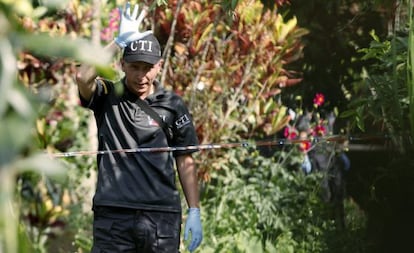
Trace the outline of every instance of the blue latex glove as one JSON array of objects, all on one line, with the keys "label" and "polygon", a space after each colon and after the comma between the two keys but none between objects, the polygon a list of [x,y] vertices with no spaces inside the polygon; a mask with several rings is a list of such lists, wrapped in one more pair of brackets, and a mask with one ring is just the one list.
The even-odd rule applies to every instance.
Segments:
[{"label": "blue latex glove", "polygon": [[202,230],[201,220],[200,215],[200,209],[198,208],[189,208],[188,210],[188,214],[184,230],[184,240],[187,241],[189,234],[190,230],[191,232],[191,240],[188,249],[191,253],[192,252],[200,245],[203,237]]},{"label": "blue latex glove", "polygon": [[347,171],[350,169],[351,164],[350,160],[346,154],[345,153],[341,153],[340,156],[343,162],[344,166],[344,170]]},{"label": "blue latex glove", "polygon": [[136,4],[131,15],[130,4],[128,1],[123,12],[119,7],[118,9],[120,13],[120,17],[119,34],[115,39],[115,41],[121,48],[125,48],[128,43],[132,41],[139,40],[147,35],[152,33],[152,31],[148,31],[142,32],[139,31],[139,27],[147,12],[146,7],[142,10],[139,16],[138,15],[139,6]]},{"label": "blue latex glove", "polygon": [[308,154],[305,154],[304,160],[302,164],[302,170],[307,174],[309,174],[311,171],[312,167]]}]

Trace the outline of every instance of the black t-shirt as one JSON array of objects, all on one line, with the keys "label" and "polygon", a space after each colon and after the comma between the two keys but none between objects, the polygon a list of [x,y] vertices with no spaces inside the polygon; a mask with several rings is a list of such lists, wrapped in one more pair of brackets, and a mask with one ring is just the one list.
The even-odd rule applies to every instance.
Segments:
[{"label": "black t-shirt", "polygon": [[[136,152],[132,153],[114,152],[98,155],[97,159],[98,165],[98,175],[97,186],[93,202],[93,206],[111,206],[140,209],[178,212],[181,211],[180,197],[176,187],[174,164],[174,157],[194,151],[175,151],[174,153],[166,152]],[[135,102],[139,98],[128,90],[122,81],[115,84],[109,81],[97,79],[97,89],[89,102],[81,98],[82,105],[91,109],[94,113],[98,130],[99,149],[104,151],[150,147],[164,147],[168,146],[166,134],[156,121],[144,112]],[[145,100],[173,130],[173,138],[169,145],[179,147],[199,145],[191,117],[181,97],[156,85],[156,91],[145,99]],[[117,95],[116,84],[124,88],[122,94]]]}]

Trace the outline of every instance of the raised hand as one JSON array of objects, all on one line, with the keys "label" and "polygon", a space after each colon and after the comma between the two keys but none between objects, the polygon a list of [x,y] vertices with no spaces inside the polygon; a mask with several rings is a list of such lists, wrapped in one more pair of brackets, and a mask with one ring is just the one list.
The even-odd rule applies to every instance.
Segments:
[{"label": "raised hand", "polygon": [[147,14],[147,8],[144,7],[138,16],[139,7],[137,3],[135,6],[131,15],[131,7],[129,1],[125,6],[124,10],[118,9],[120,13],[121,18],[119,28],[119,33],[115,40],[115,41],[121,48],[125,48],[128,43],[132,41],[138,40],[152,33],[149,29],[148,31],[140,32],[139,27]]}]

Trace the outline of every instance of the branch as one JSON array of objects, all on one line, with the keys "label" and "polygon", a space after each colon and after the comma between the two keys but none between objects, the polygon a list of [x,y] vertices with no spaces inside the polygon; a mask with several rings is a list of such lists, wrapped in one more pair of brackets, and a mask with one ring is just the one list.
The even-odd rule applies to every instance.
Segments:
[{"label": "branch", "polygon": [[177,3],[176,11],[175,12],[173,21],[171,27],[171,31],[165,48],[163,53],[164,63],[160,82],[163,87],[164,85],[164,84],[170,60],[170,54],[174,39],[176,25],[179,13],[180,13],[181,8],[183,1],[184,0],[179,0]]}]

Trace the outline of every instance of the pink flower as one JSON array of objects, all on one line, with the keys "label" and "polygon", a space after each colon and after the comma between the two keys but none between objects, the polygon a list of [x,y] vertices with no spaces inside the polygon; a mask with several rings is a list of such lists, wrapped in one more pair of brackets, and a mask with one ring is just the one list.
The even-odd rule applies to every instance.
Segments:
[{"label": "pink flower", "polygon": [[110,17],[109,22],[107,27],[103,28],[103,29],[101,32],[101,40],[108,42],[112,40],[113,40],[114,34],[118,29],[120,18],[119,12],[117,8],[115,8],[109,13]]},{"label": "pink flower", "polygon": [[311,142],[309,140],[306,140],[301,142],[300,141],[299,148],[302,152],[304,152],[308,151],[311,147]]},{"label": "pink flower", "polygon": [[286,127],[284,130],[284,134],[285,138],[289,139],[287,140],[292,140],[297,138],[298,136],[297,130],[294,128],[290,127]]},{"label": "pink flower", "polygon": [[323,94],[321,93],[317,93],[314,98],[313,100],[314,106],[318,107],[319,106],[323,105],[324,101],[325,103],[325,98]]},{"label": "pink flower", "polygon": [[111,10],[110,15],[111,18],[114,18],[119,20],[120,17],[120,13],[118,9],[119,8],[115,8]]},{"label": "pink flower", "polygon": [[326,134],[326,130],[325,126],[318,124],[320,125],[316,125],[313,130],[313,135],[316,136],[324,136]]},{"label": "pink flower", "polygon": [[108,28],[104,28],[101,32],[100,37],[101,35],[101,40],[108,42],[112,40],[113,38],[113,32],[107,27]]}]

